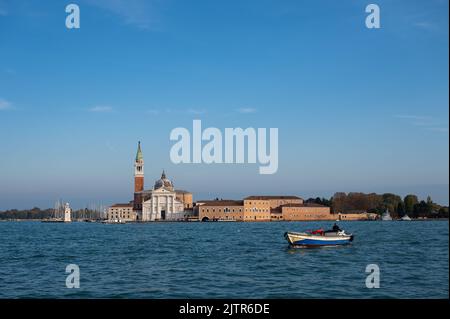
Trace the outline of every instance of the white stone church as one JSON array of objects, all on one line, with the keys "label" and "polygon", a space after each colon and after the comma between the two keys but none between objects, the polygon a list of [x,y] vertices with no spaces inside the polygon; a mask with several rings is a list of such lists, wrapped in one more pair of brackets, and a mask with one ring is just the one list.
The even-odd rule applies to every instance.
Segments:
[{"label": "white stone church", "polygon": [[192,208],[192,194],[188,192],[180,190],[175,190],[173,182],[167,178],[165,172],[163,171],[160,179],[156,180],[152,189],[148,190],[144,190],[144,162],[141,147],[139,142],[134,166],[135,170],[134,179],[135,177],[135,188],[133,206],[136,216],[136,220],[141,221],[171,221],[184,219],[189,213],[184,210]]},{"label": "white stone church", "polygon": [[156,181],[152,190],[145,190],[141,192],[143,199],[141,213],[138,212],[139,220],[144,221],[169,220],[182,220],[185,214],[184,209],[184,203],[177,199],[177,194],[174,189],[173,184],[170,180],[166,178],[164,171],[163,172],[161,178]]},{"label": "white stone church", "polygon": [[134,165],[134,200],[124,204],[115,204],[108,208],[108,212],[107,219],[111,221],[140,221],[144,222],[151,221],[169,221],[184,220],[193,214],[193,204],[192,193],[182,190],[176,190],[172,181],[167,178],[165,172],[163,171],[160,179],[156,180],[152,189],[144,190],[144,161],[140,143],[139,142]]}]

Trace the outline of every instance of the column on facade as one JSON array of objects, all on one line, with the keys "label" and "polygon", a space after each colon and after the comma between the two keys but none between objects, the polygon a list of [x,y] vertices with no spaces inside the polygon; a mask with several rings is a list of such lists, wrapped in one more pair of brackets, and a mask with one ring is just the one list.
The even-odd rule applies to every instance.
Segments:
[{"label": "column on facade", "polygon": [[165,218],[168,219],[170,218],[170,214],[168,204],[168,196],[166,195],[164,196],[165,202]]},{"label": "column on facade", "polygon": [[171,201],[170,200],[170,195],[167,195],[166,198],[167,210],[170,215],[172,212],[170,205]]},{"label": "column on facade", "polygon": [[142,198],[141,201],[142,199],[141,204],[141,211],[142,221],[147,221],[148,219],[148,213],[147,208],[147,207],[149,207],[144,204],[144,200]]},{"label": "column on facade", "polygon": [[175,205],[175,195],[172,195],[172,199],[171,197],[172,203],[172,212],[175,213],[176,212]]},{"label": "column on facade", "polygon": [[154,207],[153,220],[157,218],[158,210],[158,206],[157,197],[155,194],[153,197]]},{"label": "column on facade", "polygon": [[157,200],[157,210],[156,217],[157,219],[161,219],[161,213],[160,200],[160,196],[158,195],[156,196]]},{"label": "column on facade", "polygon": [[149,213],[150,215],[149,219],[152,220],[153,216],[153,212],[156,210],[153,208],[155,204],[155,199],[154,199],[152,194],[151,201],[150,211]]},{"label": "column on facade", "polygon": [[158,210],[158,200],[157,195],[154,195],[153,198],[155,204],[154,213],[152,217],[152,220],[155,220],[157,218]]},{"label": "column on facade", "polygon": [[156,218],[157,214],[158,203],[157,202],[157,196],[155,195],[152,196],[153,206],[154,204],[152,219],[153,221]]},{"label": "column on facade", "polygon": [[154,213],[155,209],[154,210],[155,200],[153,195],[152,193],[151,200],[151,205],[149,217],[150,220],[153,220]]},{"label": "column on facade", "polygon": [[147,210],[147,206],[143,203],[145,202],[142,202],[141,210],[142,214],[142,221],[145,221],[146,219]]}]

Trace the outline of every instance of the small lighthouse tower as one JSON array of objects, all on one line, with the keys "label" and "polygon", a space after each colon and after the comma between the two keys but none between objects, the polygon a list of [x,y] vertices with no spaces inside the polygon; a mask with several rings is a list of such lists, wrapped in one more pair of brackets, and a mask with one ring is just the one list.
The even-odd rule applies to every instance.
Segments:
[{"label": "small lighthouse tower", "polygon": [[64,212],[64,222],[71,222],[71,207],[70,209],[69,203],[65,203]]}]

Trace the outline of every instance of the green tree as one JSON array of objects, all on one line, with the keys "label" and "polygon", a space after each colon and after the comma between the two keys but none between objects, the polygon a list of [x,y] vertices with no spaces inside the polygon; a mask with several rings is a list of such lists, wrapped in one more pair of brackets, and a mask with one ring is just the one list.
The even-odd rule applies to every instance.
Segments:
[{"label": "green tree", "polygon": [[400,196],[390,193],[386,193],[382,195],[382,201],[383,199],[382,205],[384,208],[389,210],[394,217],[399,215],[398,214],[397,212],[398,204],[403,201],[402,200]]},{"label": "green tree", "polygon": [[403,202],[399,202],[397,208],[397,213],[399,217],[403,217],[405,214],[405,206]]},{"label": "green tree", "polygon": [[414,206],[414,210],[413,215],[415,217],[429,217],[431,214],[432,209],[430,205],[426,202],[422,200],[422,201]]},{"label": "green tree", "polygon": [[449,218],[449,207],[441,207],[439,210],[439,214],[437,215],[441,218]]},{"label": "green tree", "polygon": [[439,211],[441,207],[441,206],[433,202],[430,196],[428,196],[427,199],[427,204],[432,215],[434,214],[435,216],[432,217],[436,217],[436,214],[437,216]]},{"label": "green tree", "polygon": [[412,214],[414,211],[414,205],[415,205],[419,202],[417,196],[415,195],[410,194],[406,196],[405,195],[404,202],[405,208],[405,212],[408,214]]}]

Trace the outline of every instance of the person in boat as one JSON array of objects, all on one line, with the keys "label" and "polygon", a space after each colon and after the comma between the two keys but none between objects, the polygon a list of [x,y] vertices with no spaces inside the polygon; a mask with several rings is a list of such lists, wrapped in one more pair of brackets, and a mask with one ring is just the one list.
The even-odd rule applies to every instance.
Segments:
[{"label": "person in boat", "polygon": [[338,232],[342,230],[340,228],[335,222],[332,228],[333,233],[334,232]]}]

